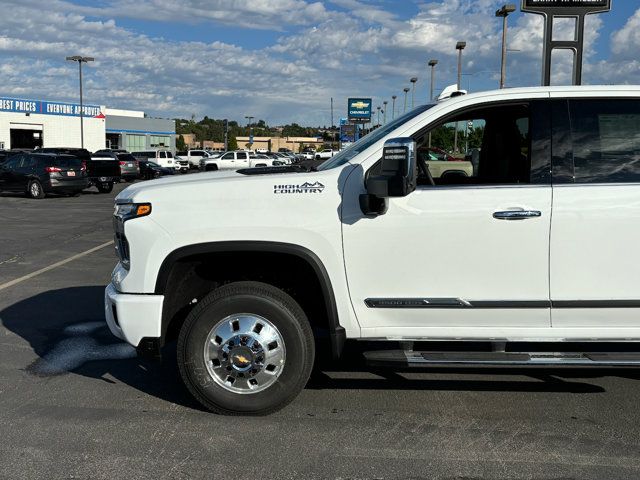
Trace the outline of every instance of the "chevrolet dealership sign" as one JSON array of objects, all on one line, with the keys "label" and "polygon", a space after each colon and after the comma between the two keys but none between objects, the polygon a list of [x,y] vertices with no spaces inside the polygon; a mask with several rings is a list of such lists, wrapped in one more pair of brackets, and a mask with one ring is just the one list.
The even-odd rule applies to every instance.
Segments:
[{"label": "chevrolet dealership sign", "polygon": [[357,123],[367,123],[371,121],[371,108],[372,102],[371,98],[348,98],[348,117],[350,122]]},{"label": "chevrolet dealership sign", "polygon": [[[65,116],[80,116],[80,105],[76,104],[44,101],[19,99],[0,97],[0,112],[7,112]],[[100,106],[88,105],[83,105],[82,110],[84,117],[93,117],[104,118]]]}]

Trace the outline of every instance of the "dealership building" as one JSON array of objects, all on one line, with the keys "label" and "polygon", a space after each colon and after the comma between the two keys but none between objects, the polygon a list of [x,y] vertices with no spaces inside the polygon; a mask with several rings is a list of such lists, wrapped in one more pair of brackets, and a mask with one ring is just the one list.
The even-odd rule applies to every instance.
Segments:
[{"label": "dealership building", "polygon": [[[80,104],[27,99],[0,97],[0,149],[31,149],[41,147],[81,147]],[[150,118],[140,111],[113,109],[97,105],[82,105],[84,147],[91,151],[107,148],[122,148],[133,152],[144,150],[166,148],[175,153],[175,124],[173,120]]]}]

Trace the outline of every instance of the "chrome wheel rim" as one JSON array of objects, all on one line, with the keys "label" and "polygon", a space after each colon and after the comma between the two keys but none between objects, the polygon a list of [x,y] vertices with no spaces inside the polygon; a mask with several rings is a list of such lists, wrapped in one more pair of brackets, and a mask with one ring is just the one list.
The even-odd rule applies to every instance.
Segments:
[{"label": "chrome wheel rim", "polygon": [[40,189],[38,184],[34,182],[31,185],[31,192],[32,196],[36,197],[37,196],[40,194]]},{"label": "chrome wheel rim", "polygon": [[283,339],[277,328],[267,319],[258,315],[244,313],[228,316],[217,323],[208,334],[204,347],[204,358],[207,369],[213,380],[227,391],[240,394],[251,394],[265,390],[275,383],[281,374],[285,364],[286,352]]}]

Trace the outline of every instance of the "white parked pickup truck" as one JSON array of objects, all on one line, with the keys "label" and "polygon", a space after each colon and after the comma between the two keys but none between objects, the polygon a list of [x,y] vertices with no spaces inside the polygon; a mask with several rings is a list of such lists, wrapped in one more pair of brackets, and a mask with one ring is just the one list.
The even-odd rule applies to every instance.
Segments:
[{"label": "white parked pickup truck", "polygon": [[271,158],[265,155],[255,154],[245,151],[236,151],[232,152],[227,152],[218,157],[203,159],[200,163],[200,170],[206,171],[227,170],[236,170],[245,168],[262,167],[268,167],[284,165],[284,161]]},{"label": "white parked pickup truck", "polygon": [[[311,172],[294,166],[209,173],[132,185],[117,196],[114,223],[119,260],[105,293],[105,313],[110,330],[145,354],[157,355],[164,344],[177,339],[177,361],[182,378],[195,398],[214,413],[263,414],[275,411],[294,399],[307,382],[316,358],[326,353],[339,359],[346,339],[378,341],[380,347],[364,354],[367,362],[376,366],[422,367],[436,365],[638,365],[640,356],[640,188],[640,86],[603,87],[587,86],[507,89],[459,96],[416,108],[367,135]],[[474,167],[434,178],[424,157],[416,153],[445,135],[429,135],[438,129],[471,123],[484,131]]]},{"label": "white parked pickup truck", "polygon": [[190,169],[198,169],[202,159],[206,159],[210,156],[206,151],[202,150],[187,150],[189,151],[176,152],[176,160],[187,161]]}]

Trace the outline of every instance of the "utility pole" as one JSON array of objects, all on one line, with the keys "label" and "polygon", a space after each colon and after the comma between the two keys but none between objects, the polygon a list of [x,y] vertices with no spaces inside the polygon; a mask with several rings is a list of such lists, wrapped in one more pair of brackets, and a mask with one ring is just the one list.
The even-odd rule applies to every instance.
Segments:
[{"label": "utility pole", "polygon": [[387,106],[388,103],[389,102],[385,100],[384,102],[383,100],[383,124],[387,125],[386,124]]},{"label": "utility pole", "polygon": [[407,95],[410,90],[410,88],[406,87],[403,89],[404,93],[404,112],[402,113],[406,113],[407,105]]},{"label": "utility pole", "polygon": [[84,148],[84,142],[83,119],[83,91],[82,68],[82,63],[87,63],[96,60],[92,57],[70,56],[65,58],[67,61],[71,61],[78,62],[79,68],[79,74],[80,108],[80,118],[81,144],[81,148]]},{"label": "utility pole", "polygon": [[395,105],[397,96],[395,95],[393,95],[392,98],[392,121],[395,117]]},{"label": "utility pole", "polygon": [[504,89],[506,82],[506,67],[507,45],[507,18],[509,14],[516,11],[516,6],[513,4],[504,4],[500,9],[496,11],[496,17],[503,17],[502,47],[501,60],[501,66],[500,89]]},{"label": "utility pole", "polygon": [[431,77],[430,92],[429,103],[433,102],[434,98],[435,78],[435,66],[438,64],[438,60],[434,59],[433,59],[428,62],[428,66],[431,67]]}]

